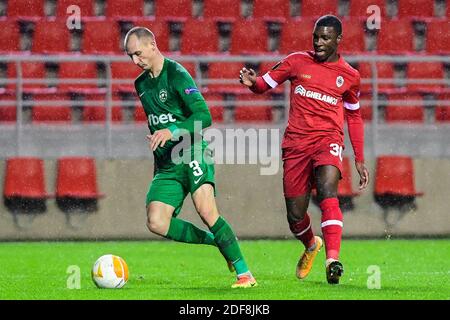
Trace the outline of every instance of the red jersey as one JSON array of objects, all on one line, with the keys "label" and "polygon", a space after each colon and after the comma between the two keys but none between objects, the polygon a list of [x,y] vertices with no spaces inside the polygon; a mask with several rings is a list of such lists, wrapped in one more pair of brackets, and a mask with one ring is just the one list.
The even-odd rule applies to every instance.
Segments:
[{"label": "red jersey", "polygon": [[282,146],[287,147],[294,145],[296,140],[304,138],[304,135],[312,136],[329,135],[336,135],[342,142],[344,138],[344,107],[351,110],[359,110],[359,97],[360,77],[359,72],[350,66],[341,56],[337,62],[315,62],[313,52],[297,52],[291,54],[276,65],[261,78],[273,89],[287,80],[291,80],[289,118]]}]

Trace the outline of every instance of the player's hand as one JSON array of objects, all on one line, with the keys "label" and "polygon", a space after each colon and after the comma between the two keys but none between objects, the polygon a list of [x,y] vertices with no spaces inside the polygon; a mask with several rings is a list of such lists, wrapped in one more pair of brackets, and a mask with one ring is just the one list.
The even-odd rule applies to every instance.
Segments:
[{"label": "player's hand", "polygon": [[240,82],[248,87],[249,87],[253,86],[256,82],[256,72],[252,69],[248,69],[244,67],[240,71]]},{"label": "player's hand", "polygon": [[355,165],[358,172],[360,176],[359,189],[360,190],[364,189],[368,186],[369,180],[369,172],[364,163],[362,162],[355,162]]},{"label": "player's hand", "polygon": [[172,134],[170,130],[166,128],[167,129],[163,129],[155,131],[153,135],[148,135],[146,136],[149,141],[149,148],[153,151],[155,151],[159,145],[160,146],[163,147],[167,141],[171,139],[172,138]]}]

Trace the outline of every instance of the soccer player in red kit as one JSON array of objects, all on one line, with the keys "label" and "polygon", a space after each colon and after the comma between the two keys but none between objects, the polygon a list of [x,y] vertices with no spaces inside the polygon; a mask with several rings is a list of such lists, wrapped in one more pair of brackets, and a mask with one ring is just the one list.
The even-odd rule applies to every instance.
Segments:
[{"label": "soccer player in red kit", "polygon": [[326,277],[329,284],[337,284],[344,270],[339,258],[343,221],[343,217],[337,196],[337,189],[342,170],[342,151],[344,147],[344,116],[347,120],[349,134],[355,157],[355,165],[360,177],[359,189],[365,188],[369,181],[369,173],[364,164],[364,129],[359,107],[359,95],[360,77],[359,72],[351,67],[338,53],[338,45],[342,38],[342,23],[336,16],[327,15],[318,18],[313,31],[313,51],[297,52],[290,54],[262,76],[257,76],[254,70],[243,68],[240,73],[240,81],[255,93],[262,93],[281,84],[287,80],[291,81],[289,117],[282,144],[283,171],[283,185],[289,226],[294,236],[304,244],[305,250],[297,265],[296,274],[299,279],[304,279],[311,270],[315,258],[322,245],[322,239],[318,236],[314,236],[307,211],[312,187],[316,188],[322,214],[321,226],[326,252]]}]

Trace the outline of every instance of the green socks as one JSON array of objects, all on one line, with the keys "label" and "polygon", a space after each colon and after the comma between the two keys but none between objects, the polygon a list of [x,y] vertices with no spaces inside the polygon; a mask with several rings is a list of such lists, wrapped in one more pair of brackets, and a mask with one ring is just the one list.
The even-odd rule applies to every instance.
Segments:
[{"label": "green socks", "polygon": [[188,243],[199,244],[203,244],[216,246],[213,234],[207,231],[201,229],[197,227],[193,224],[187,221],[177,218],[171,218],[171,220],[168,232],[166,238],[176,241]]},{"label": "green socks", "polygon": [[217,246],[227,261],[231,261],[238,275],[248,272],[250,272],[243,257],[235,235],[231,227],[224,218],[219,217],[215,224],[210,228],[210,232],[201,229],[189,222],[178,218],[171,218],[169,229],[165,238],[180,242],[196,244],[203,244]]},{"label": "green socks", "polygon": [[219,216],[218,220],[216,222],[210,229],[210,230],[214,236],[214,239],[220,251],[227,261],[231,261],[233,264],[238,275],[244,273],[249,272],[248,266],[246,264],[242,254],[236,237],[230,225],[226,221],[223,217]]}]

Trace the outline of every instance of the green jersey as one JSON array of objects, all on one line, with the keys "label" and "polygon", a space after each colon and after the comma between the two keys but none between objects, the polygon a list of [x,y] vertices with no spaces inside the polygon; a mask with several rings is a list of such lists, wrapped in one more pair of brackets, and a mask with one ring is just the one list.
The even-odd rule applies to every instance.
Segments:
[{"label": "green jersey", "polygon": [[[135,88],[147,116],[149,129],[152,135],[155,131],[167,128],[175,135],[177,135],[177,129],[183,129],[188,131],[191,135],[191,141],[194,135],[201,135],[201,129],[211,125],[211,115],[203,97],[199,91],[193,79],[183,66],[171,59],[165,58],[162,70],[158,77],[152,78],[148,71],[144,71],[135,81]],[[171,158],[172,148],[182,140],[176,141],[168,140],[163,147],[159,146],[154,152],[155,163],[157,168],[168,168],[174,165]],[[202,149],[207,147],[207,142],[200,138]],[[198,123],[202,124],[199,129]],[[197,121],[197,125],[193,124]]]}]

